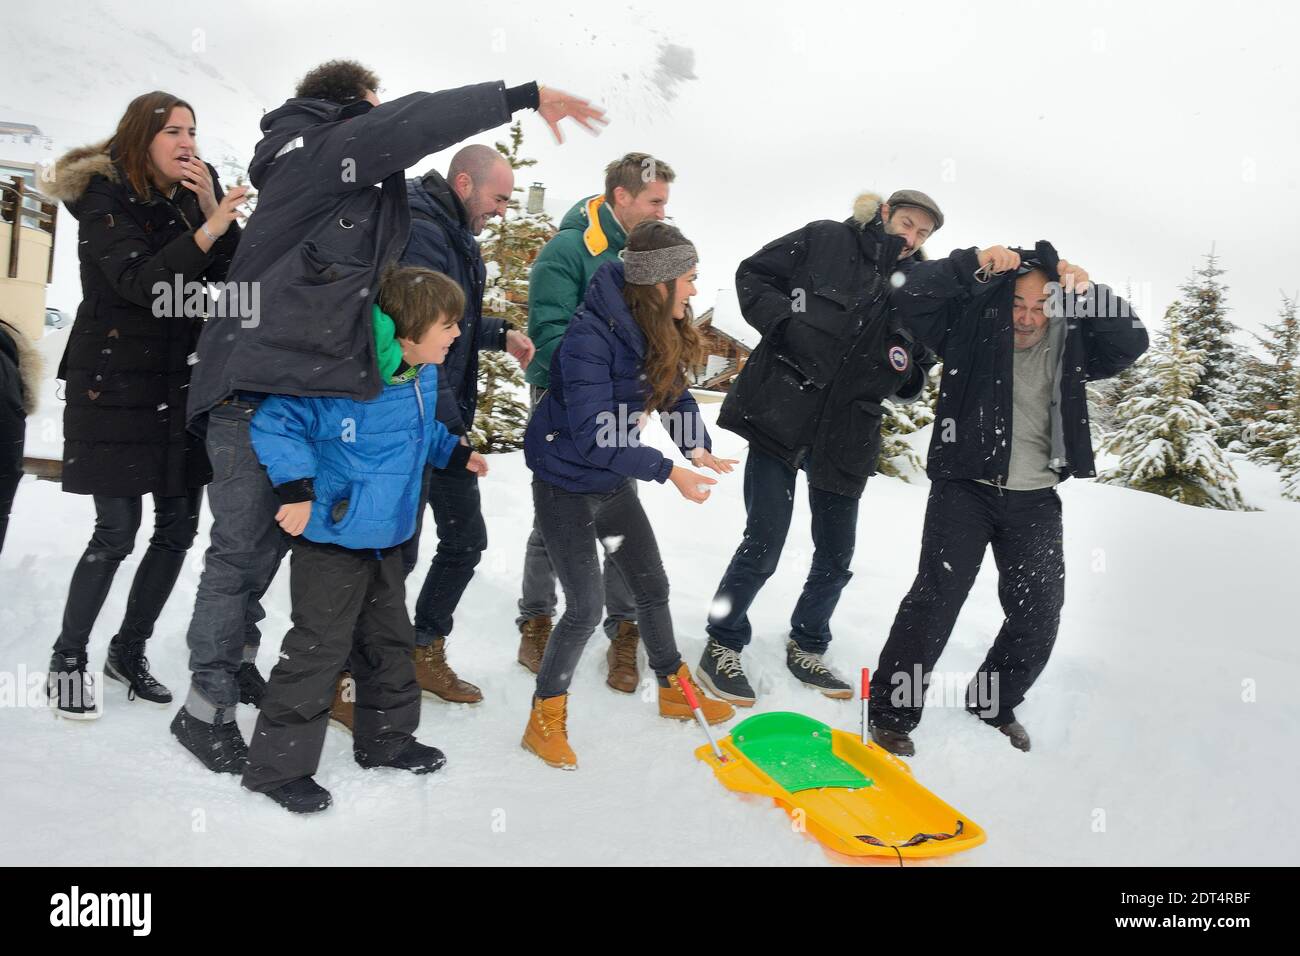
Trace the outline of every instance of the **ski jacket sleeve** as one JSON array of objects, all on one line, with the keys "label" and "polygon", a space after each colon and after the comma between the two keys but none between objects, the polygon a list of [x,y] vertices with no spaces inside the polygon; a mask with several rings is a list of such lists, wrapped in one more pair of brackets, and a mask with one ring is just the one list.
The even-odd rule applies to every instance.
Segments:
[{"label": "ski jacket sleeve", "polygon": [[792,313],[791,282],[806,258],[808,242],[807,226],[770,242],[740,264],[736,273],[736,287],[742,315],[748,323],[774,344],[779,344],[786,324]]}]

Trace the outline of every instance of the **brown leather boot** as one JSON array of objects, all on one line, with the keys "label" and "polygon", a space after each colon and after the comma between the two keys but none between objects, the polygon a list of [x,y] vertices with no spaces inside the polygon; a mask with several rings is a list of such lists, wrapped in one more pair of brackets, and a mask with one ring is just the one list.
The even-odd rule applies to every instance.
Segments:
[{"label": "brown leather boot", "polygon": [[353,733],[354,715],[355,685],[349,673],[345,672],[340,675],[337,685],[334,700],[331,706],[329,717],[331,722],[350,733]]},{"label": "brown leather boot", "polygon": [[478,703],[484,698],[478,687],[459,678],[446,661],[445,638],[436,638],[428,647],[415,647],[413,654],[417,680],[423,692],[431,694],[449,702],[464,703]]},{"label": "brown leather boot", "polygon": [[534,753],[549,765],[560,769],[573,770],[577,768],[577,758],[567,740],[567,694],[547,699],[534,699],[531,713],[522,741],[523,748]]},{"label": "brown leather boot", "polygon": [[607,684],[613,689],[626,693],[634,693],[639,685],[638,655],[637,651],[640,638],[638,626],[632,622],[620,622],[616,636],[609,643],[607,654],[608,675]]},{"label": "brown leather boot", "polygon": [[730,704],[707,697],[692,677],[686,665],[682,664],[677,672],[669,677],[669,687],[660,687],[658,699],[660,715],[667,718],[682,720],[694,720],[694,715],[681,688],[682,683],[689,682],[694,691],[695,696],[708,724],[717,724],[730,719],[734,714],[734,708]]},{"label": "brown leather boot", "polygon": [[551,632],[552,624],[550,616],[538,616],[524,621],[520,627],[521,639],[518,655],[518,661],[534,674],[538,673]]}]

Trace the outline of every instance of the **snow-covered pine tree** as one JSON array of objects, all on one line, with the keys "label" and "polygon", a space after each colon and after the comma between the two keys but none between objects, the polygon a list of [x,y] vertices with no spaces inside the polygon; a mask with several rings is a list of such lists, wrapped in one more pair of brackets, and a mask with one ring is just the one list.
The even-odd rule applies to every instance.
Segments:
[{"label": "snow-covered pine tree", "polygon": [[[480,245],[488,271],[484,307],[485,312],[503,317],[511,327],[523,331],[527,325],[529,272],[538,252],[555,233],[550,217],[543,212],[531,214],[521,207],[517,199],[512,199],[504,218],[489,223],[487,236]],[[521,448],[529,413],[526,387],[522,373],[514,359],[505,352],[481,352],[478,374],[478,402],[471,440],[476,448],[485,453]],[[538,161],[518,155],[523,139],[521,124],[517,122],[510,127],[510,144],[496,143],[496,147],[516,170],[533,166]],[[522,187],[516,186],[515,193],[523,192]]]},{"label": "snow-covered pine tree", "polygon": [[[881,446],[877,467],[879,475],[908,479],[908,470],[923,471],[925,466],[921,457],[904,438],[933,423],[938,394],[938,382],[942,375],[942,363],[938,363],[931,371],[921,396],[911,403],[894,403],[886,400],[881,403],[885,411],[881,427]],[[909,467],[903,467],[896,459],[901,459]]]},{"label": "snow-covered pine tree", "polygon": [[1250,458],[1259,463],[1276,466],[1282,462],[1300,432],[1295,412],[1300,405],[1300,326],[1297,322],[1295,297],[1283,294],[1278,323],[1264,325],[1267,335],[1254,335],[1269,357],[1267,361],[1255,359],[1250,363],[1244,391],[1252,413],[1253,425],[1245,430],[1251,441]]},{"label": "snow-covered pine tree", "polygon": [[1282,494],[1293,501],[1300,501],[1300,396],[1290,408],[1290,429],[1286,437],[1280,441],[1282,456],[1279,463],[1282,476]]},{"label": "snow-covered pine tree", "polygon": [[1220,269],[1212,246],[1204,265],[1180,287],[1181,294],[1179,326],[1187,351],[1203,353],[1203,373],[1190,398],[1201,405],[1216,422],[1215,440],[1222,448],[1240,437],[1244,412],[1236,387],[1238,354],[1229,337],[1237,329],[1228,316],[1227,297],[1228,287],[1218,279],[1226,272]]},{"label": "snow-covered pine tree", "polygon": [[1118,430],[1107,437],[1101,451],[1119,456],[1119,463],[1099,476],[1098,481],[1154,493],[1189,505],[1230,510],[1245,510],[1235,471],[1214,439],[1216,423],[1203,406],[1192,397],[1204,372],[1204,352],[1187,348],[1180,330],[1182,316],[1170,311],[1166,315],[1173,319],[1168,330],[1167,347],[1150,350],[1140,363],[1146,383],[1141,393],[1125,399],[1117,409]]}]

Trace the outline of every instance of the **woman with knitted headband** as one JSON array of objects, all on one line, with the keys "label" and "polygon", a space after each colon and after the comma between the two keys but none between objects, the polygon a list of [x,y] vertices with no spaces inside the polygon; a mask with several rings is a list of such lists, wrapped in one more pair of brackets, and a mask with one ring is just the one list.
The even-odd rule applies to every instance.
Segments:
[{"label": "woman with knitted headband", "polygon": [[[567,690],[582,650],[601,618],[604,588],[597,543],[602,543],[634,592],[642,638],[659,683],[659,714],[684,721],[693,717],[681,687],[694,682],[677,649],[668,607],[668,583],[651,526],[637,498],[635,480],[672,482],[686,499],[703,503],[716,480],[674,463],[638,439],[647,414],[654,412],[688,461],[719,473],[731,473],[734,460],[715,458],[696,403],[686,386],[686,370],[697,362],[702,347],[689,310],[699,255],[676,227],[651,219],[631,230],[620,262],[607,263],[597,271],[552,360],[549,389],[538,406],[525,435],[525,458],[534,475],[532,488],[539,525],[565,596],[565,610],[546,645],[523,745],[553,767],[576,769],[576,757],[567,739]],[[731,706],[696,693],[709,723],[725,722],[734,712]]]}]

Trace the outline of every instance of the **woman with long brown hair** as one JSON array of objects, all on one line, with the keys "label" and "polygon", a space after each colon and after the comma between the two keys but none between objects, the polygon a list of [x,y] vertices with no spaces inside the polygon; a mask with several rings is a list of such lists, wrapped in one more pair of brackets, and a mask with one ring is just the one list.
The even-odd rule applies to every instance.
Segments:
[{"label": "woman with long brown hair", "polygon": [[[578,761],[567,739],[567,690],[582,650],[601,618],[604,588],[597,543],[602,543],[634,594],[643,642],[659,683],[659,714],[672,719],[693,719],[682,686],[694,682],[677,649],[668,605],[668,584],[652,528],[635,492],[635,480],[670,482],[691,502],[704,502],[716,480],[674,463],[638,439],[645,417],[654,411],[685,457],[697,466],[728,474],[736,462],[715,457],[695,401],[686,386],[686,370],[697,363],[702,348],[690,311],[698,258],[695,248],[674,226],[650,219],[630,231],[621,262],[609,262],[597,271],[552,360],[549,389],[538,406],[525,435],[525,458],[534,475],[532,487],[538,523],[565,596],[565,609],[545,648],[523,746],[552,766],[574,770]],[[697,693],[706,719],[714,724],[732,717],[733,707]]]},{"label": "woman with long brown hair", "polygon": [[201,442],[186,431],[185,412],[192,356],[209,302],[198,284],[223,280],[238,243],[244,186],[223,193],[215,169],[198,157],[193,107],[171,94],[155,90],[132,100],[109,141],[68,152],[55,166],[51,191],[79,222],[78,243],[83,296],[58,375],[65,383],[63,491],[94,496],[96,530],[72,577],[63,622],[50,667],[50,702],[61,716],[85,719],[100,714],[86,669],[90,634],[121,561],[132,551],[146,493],[154,498],[154,531],[134,578],[122,624],[110,644],[104,673],[128,686],[128,696],[167,704],[172,695],[151,673],[143,651],[196,533],[202,490],[213,474]]}]

